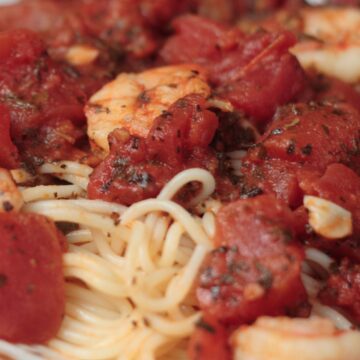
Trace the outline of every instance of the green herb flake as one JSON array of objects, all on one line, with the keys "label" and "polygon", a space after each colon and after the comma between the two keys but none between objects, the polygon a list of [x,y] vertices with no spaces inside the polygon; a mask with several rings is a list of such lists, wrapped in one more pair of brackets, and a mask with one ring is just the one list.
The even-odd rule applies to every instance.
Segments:
[{"label": "green herb flake", "polygon": [[287,130],[288,130],[294,127],[300,123],[300,119],[298,118],[296,118],[289,123],[285,125],[284,124],[284,129]]},{"label": "green herb flake", "polygon": [[204,330],[208,332],[213,334],[216,333],[215,328],[206,322],[202,319],[199,319],[195,324],[195,326]]}]

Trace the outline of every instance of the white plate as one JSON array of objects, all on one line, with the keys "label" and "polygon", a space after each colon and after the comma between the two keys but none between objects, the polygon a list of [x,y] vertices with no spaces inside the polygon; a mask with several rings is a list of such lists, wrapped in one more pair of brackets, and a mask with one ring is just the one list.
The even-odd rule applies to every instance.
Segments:
[{"label": "white plate", "polygon": [[13,4],[19,2],[19,0],[0,0],[0,6],[2,5],[6,5]]}]

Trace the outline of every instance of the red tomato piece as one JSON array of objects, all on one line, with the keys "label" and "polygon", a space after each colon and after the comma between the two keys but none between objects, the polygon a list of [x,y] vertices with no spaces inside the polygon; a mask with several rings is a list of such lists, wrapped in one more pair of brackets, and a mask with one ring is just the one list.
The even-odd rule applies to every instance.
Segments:
[{"label": "red tomato piece", "polygon": [[[310,189],[314,182],[318,180],[329,164],[340,162],[346,164],[354,170],[359,171],[359,167],[360,121],[359,114],[352,106],[343,104],[326,105],[310,104],[293,104],[279,110],[273,122],[254,147],[249,150],[239,169],[242,175],[240,179],[241,197],[249,197],[264,193],[272,193],[294,209],[301,205],[304,194],[315,194],[314,189]],[[354,185],[357,181],[357,175],[348,169],[352,174],[347,182],[340,181],[339,176],[334,177],[334,195],[336,184],[340,183],[354,191]],[[346,188],[342,193],[350,190]]]},{"label": "red tomato piece", "polygon": [[29,136],[25,137],[19,147],[21,151],[22,160],[28,165],[40,165],[44,161],[59,161],[69,159],[75,161],[85,161],[91,165],[91,160],[96,159],[95,164],[99,163],[97,159],[86,151],[79,148],[77,145],[84,141],[86,135],[85,130],[77,127],[68,119],[57,118],[59,119],[50,120],[38,128],[37,131],[33,131],[29,132]]},{"label": "red tomato piece", "polygon": [[309,165],[320,171],[324,171],[329,164],[339,162],[346,164],[355,171],[360,170],[360,159],[358,155],[360,140],[360,115],[353,107],[345,105],[303,104],[293,104],[282,108],[278,112],[269,128],[260,139],[256,148],[249,152],[248,157],[249,161],[258,161],[262,159],[275,159]]},{"label": "red tomato piece", "polygon": [[[193,15],[186,15],[179,18],[175,19],[172,25],[175,31],[174,35],[168,39],[164,46],[160,51],[160,55],[163,60],[168,63],[186,63],[193,62],[201,64],[220,58],[220,51],[219,46],[224,35],[229,29],[229,27],[207,19]],[[236,42],[233,42],[233,46],[236,46]]]},{"label": "red tomato piece", "polygon": [[122,46],[128,54],[136,58],[140,58],[153,54],[157,47],[157,39],[154,33],[147,26],[139,8],[140,1],[136,0],[121,0],[123,1],[113,0],[105,1],[89,0],[91,1],[82,2],[79,8],[86,28],[88,33],[95,37],[99,38],[109,45],[115,48]]},{"label": "red tomato piece", "polygon": [[296,208],[302,204],[303,197],[303,193],[299,186],[297,172],[303,167],[299,164],[288,162],[277,159],[270,159],[263,161],[244,161],[241,168],[242,177],[241,182],[241,196],[244,198],[256,196],[262,193],[269,194],[275,194],[277,198],[281,200],[292,208]]},{"label": "red tomato piece", "polygon": [[65,303],[64,282],[62,271],[62,247],[61,242],[65,240],[52,222],[46,218],[37,214],[11,213],[1,213],[0,219],[0,338],[13,342],[34,343],[39,343],[47,341],[57,333],[63,317]]},{"label": "red tomato piece", "polygon": [[[73,123],[74,132],[80,131],[74,128],[82,125],[85,119],[83,108],[86,96],[77,82],[63,71],[60,65],[53,62],[46,53],[43,43],[37,35],[27,30],[14,30],[0,33],[0,82],[3,90],[0,95],[0,102],[6,105],[10,111],[11,125],[11,137],[22,153],[29,153],[34,158],[34,162],[39,162],[39,152],[33,153],[32,149],[42,147],[40,159],[54,160],[46,147],[53,141],[48,138],[46,144],[43,138],[39,139],[40,128],[47,126],[49,121],[57,122],[57,127],[67,127],[58,124],[62,121]],[[63,159],[71,159],[71,154],[64,148],[62,152]],[[59,138],[60,132],[53,131],[52,138]],[[57,141],[57,147],[61,141]]]},{"label": "red tomato piece", "polygon": [[169,2],[168,0],[140,0],[139,2],[140,12],[145,20],[145,22],[155,28],[159,28],[166,26],[171,19],[190,9],[192,0],[185,0]]},{"label": "red tomato piece", "polygon": [[147,137],[141,138],[131,136],[123,129],[115,130],[110,136],[110,154],[94,171],[90,178],[88,193],[89,198],[96,198],[128,204],[147,198],[156,196],[167,182],[179,172],[187,168],[196,167],[204,167],[215,173],[217,162],[215,156],[208,148],[218,125],[218,121],[215,114],[205,109],[205,100],[197,95],[189,95],[177,101],[165,112],[156,119]]},{"label": "red tomato piece", "polygon": [[317,101],[325,102],[338,103],[346,103],[352,106],[360,112],[360,93],[355,90],[353,86],[338,79],[318,74],[310,76],[311,81],[311,85],[315,93],[313,99]]},{"label": "red tomato piece", "polygon": [[[288,52],[288,48],[294,44],[295,39],[291,33],[284,32],[277,35],[259,33],[258,35],[264,44],[260,52],[252,59],[240,69],[236,69],[237,74],[228,83],[222,83],[218,91],[219,94],[229,100],[238,109],[253,117],[260,125],[269,122],[277,107],[287,103],[291,100],[303,89],[305,82],[305,77],[303,71],[295,58]],[[260,39],[245,39],[249,43],[254,42]],[[222,69],[216,69],[221,73]],[[246,47],[242,51],[246,52]]]},{"label": "red tomato piece", "polygon": [[11,140],[10,135],[10,115],[8,109],[5,105],[0,104],[0,141],[1,145],[0,160],[0,167],[11,169],[19,167],[19,155],[18,150]]},{"label": "red tomato piece", "polygon": [[43,123],[48,119],[57,117],[66,118],[75,121],[84,121],[83,105],[86,97],[76,81],[63,72],[60,66],[51,61],[47,55],[43,44],[39,37],[30,31],[22,30],[14,30],[0,33],[0,81],[5,90],[1,93],[1,101],[7,104],[11,111],[11,131],[13,138],[19,139],[26,135],[27,131]]},{"label": "red tomato piece", "polygon": [[[20,1],[13,5],[1,6],[0,19],[0,31],[19,29],[27,29],[37,32],[45,42],[47,50],[52,58],[63,63],[65,71],[74,78],[89,97],[103,85],[112,79],[120,72],[138,71],[150,66],[152,62],[149,58],[156,51],[165,35],[171,18],[180,14],[188,9],[190,5],[188,0],[177,1],[155,0],[139,0],[77,1],[34,0],[30,1]],[[97,51],[92,60],[81,62],[73,61],[73,47],[85,46]]]},{"label": "red tomato piece", "polygon": [[360,265],[357,263],[353,263],[348,259],[344,258],[341,262],[340,266],[334,269],[328,280],[324,289],[320,292],[319,297],[322,302],[327,305],[339,307],[343,309],[358,323],[360,323]]},{"label": "red tomato piece", "polygon": [[230,331],[214,319],[210,318],[200,319],[196,324],[196,328],[191,337],[188,349],[188,354],[190,360],[232,360],[231,348],[228,342]]},{"label": "red tomato piece", "polygon": [[209,69],[210,79],[218,88],[216,92],[231,101],[236,108],[253,117],[258,123],[263,124],[269,121],[277,106],[285,104],[301,92],[305,84],[305,77],[304,73],[295,57],[287,51],[296,41],[295,36],[289,32],[269,33],[263,31],[248,35],[243,34],[238,28],[229,28],[212,21],[189,15],[177,19],[174,23],[176,34],[169,38],[160,52],[161,58],[168,63],[194,62],[205,66]]},{"label": "red tomato piece", "polygon": [[215,243],[221,246],[210,254],[204,264],[200,276],[197,289],[197,296],[202,310],[222,322],[238,324],[255,320],[259,315],[277,315],[306,310],[306,302],[307,296],[300,277],[301,269],[301,263],[304,257],[303,249],[296,242],[296,217],[290,210],[272,196],[263,195],[255,198],[233,202],[223,207],[217,215]]}]

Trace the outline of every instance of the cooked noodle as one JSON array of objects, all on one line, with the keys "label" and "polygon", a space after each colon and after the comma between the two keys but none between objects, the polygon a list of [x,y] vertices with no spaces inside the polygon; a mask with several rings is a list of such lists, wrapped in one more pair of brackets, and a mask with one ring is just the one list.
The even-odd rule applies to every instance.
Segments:
[{"label": "cooked noodle", "polygon": [[[190,169],[179,174],[167,184],[157,198],[139,202],[128,208],[98,200],[86,200],[82,189],[88,181],[89,167],[70,162],[63,162],[58,164],[44,164],[40,172],[68,180],[73,185],[59,185],[39,186],[21,189],[26,204],[22,211],[39,213],[58,221],[64,221],[77,224],[79,228],[67,234],[70,249],[64,256],[64,274],[67,280],[65,317],[58,335],[48,343],[48,348],[38,348],[36,352],[47,358],[52,358],[48,350],[54,350],[65,358],[84,359],[153,359],[174,354],[180,359],[185,357],[186,340],[193,331],[195,323],[201,315],[195,307],[192,285],[205,256],[212,246],[210,236],[214,231],[214,215],[210,209],[200,217],[195,217],[170,199],[185,185],[195,181],[202,184],[202,190],[193,202],[200,202],[208,198],[214,190],[215,182],[211,174],[201,169]],[[23,356],[20,352],[30,347],[18,347],[18,356],[0,345],[3,352],[15,358]]]},{"label": "cooked noodle", "polygon": [[[71,185],[52,185],[23,188],[22,193],[26,204],[22,211],[43,214],[56,221],[70,222],[79,226],[66,235],[70,250],[63,256],[63,269],[66,280],[66,308],[62,325],[56,337],[45,346],[16,346],[0,340],[0,352],[15,359],[82,359],[87,360],[114,359],[167,360],[186,359],[186,343],[202,313],[197,310],[193,292],[194,280],[206,255],[212,247],[211,239],[215,231],[215,214],[221,203],[209,199],[216,183],[210,173],[201,169],[190,169],[179,174],[163,188],[157,199],[144,200],[129,207],[97,200],[85,199],[84,185],[88,182],[90,168],[71,162],[64,162],[57,164],[46,164],[41,167],[41,172],[69,180]],[[351,323],[334,309],[318,304],[315,299],[322,282],[312,276],[311,265],[304,263],[303,281],[313,304],[313,314],[328,317],[340,328],[346,329],[351,327]],[[202,190],[195,200],[203,203],[196,209],[203,209],[201,216],[193,215],[170,199],[185,185],[195,181],[202,184]],[[328,270],[332,259],[316,249],[307,249],[307,258]],[[241,154],[232,154],[234,159]]]}]

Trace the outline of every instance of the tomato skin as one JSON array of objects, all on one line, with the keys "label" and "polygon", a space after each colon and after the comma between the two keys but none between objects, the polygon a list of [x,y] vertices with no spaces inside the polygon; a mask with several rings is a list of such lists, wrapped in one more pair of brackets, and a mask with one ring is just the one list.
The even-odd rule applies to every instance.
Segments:
[{"label": "tomato skin", "polygon": [[214,155],[208,147],[219,123],[215,114],[205,109],[205,100],[197,95],[189,95],[179,100],[172,105],[167,112],[156,118],[147,138],[139,138],[129,135],[125,129],[117,129],[110,136],[110,154],[94,171],[90,178],[88,189],[88,197],[118,202],[128,205],[144,199],[156,196],[167,182],[180,171],[193,167],[202,167],[214,172],[217,166],[217,161]]},{"label": "tomato skin", "polygon": [[189,359],[194,360],[231,360],[232,356],[231,349],[228,340],[230,332],[230,329],[225,327],[215,319],[208,317],[197,322],[195,330],[192,334],[188,347],[188,353]]},{"label": "tomato skin", "polygon": [[62,246],[61,242],[65,241],[52,222],[46,218],[37,214],[11,213],[1,213],[0,219],[0,338],[13,342],[30,343],[39,343],[44,342],[56,335],[61,323],[65,305],[64,282],[62,271]]},{"label": "tomato skin", "polygon": [[307,297],[300,277],[301,263],[304,257],[304,252],[300,245],[296,243],[296,219],[294,214],[286,207],[272,196],[266,195],[260,195],[255,198],[236,201],[225,206],[217,213],[215,243],[219,247],[209,255],[202,268],[199,279],[197,290],[197,295],[201,308],[204,312],[224,323],[233,324],[238,324],[255,320],[259,315],[278,315],[288,313],[306,303]]},{"label": "tomato skin", "polygon": [[19,155],[18,150],[11,140],[10,133],[10,115],[8,109],[5,105],[0,104],[0,141],[1,145],[0,160],[0,166],[9,169],[13,169],[19,167]]}]

